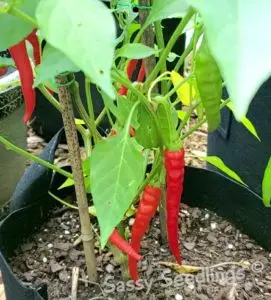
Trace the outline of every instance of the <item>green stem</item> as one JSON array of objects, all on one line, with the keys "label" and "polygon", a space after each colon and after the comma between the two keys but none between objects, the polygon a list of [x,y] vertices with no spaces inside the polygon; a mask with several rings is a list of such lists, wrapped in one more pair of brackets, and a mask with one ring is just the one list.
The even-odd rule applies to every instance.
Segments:
[{"label": "green stem", "polygon": [[106,115],[106,108],[104,107],[99,115],[95,121],[95,125],[97,129],[97,126],[99,126],[101,122]]},{"label": "green stem", "polygon": [[[155,28],[156,40],[158,47],[158,49],[163,50],[165,47],[163,32],[161,22],[156,22],[155,24]],[[167,85],[166,81],[162,81],[161,84],[161,89],[162,95],[165,95],[167,91]],[[161,66],[161,72],[163,73],[167,71],[167,69],[166,60]]]},{"label": "green stem", "polygon": [[179,135],[181,133],[188,121],[194,109],[196,109],[201,102],[199,101],[198,101],[194,104],[189,106],[189,107],[182,122],[181,123],[177,131],[178,131]]},{"label": "green stem", "polygon": [[35,27],[33,28],[38,28],[38,24],[35,20],[25,13],[17,8],[18,7],[13,6],[9,9],[8,13],[23,20],[24,21],[29,23],[33,26]]},{"label": "green stem", "polygon": [[87,101],[89,116],[89,120],[91,127],[91,132],[93,136],[95,145],[99,140],[99,134],[96,127],[95,122],[95,117],[94,112],[92,99],[91,92],[91,83],[90,79],[86,77],[85,80],[85,90]]},{"label": "green stem", "polygon": [[[44,85],[39,85],[39,87],[38,87],[42,94],[43,94],[50,104],[52,104],[61,114],[61,107],[59,102],[47,89]],[[85,133],[85,128],[81,125],[76,125],[77,130],[79,131],[83,138],[84,139],[86,138]]]},{"label": "green stem", "polygon": [[57,100],[47,89],[44,85],[39,85],[38,87],[41,92],[46,98],[49,102],[50,103],[60,112],[61,112],[61,109],[59,101],[57,101]]},{"label": "green stem", "polygon": [[176,29],[168,42],[166,47],[162,53],[160,58],[154,69],[150,75],[147,79],[145,83],[146,86],[149,86],[151,82],[155,79],[159,72],[162,66],[167,59],[168,55],[172,49],[180,35],[181,35],[185,27],[193,15],[194,11],[191,7]]},{"label": "green stem", "polygon": [[70,173],[38,157],[18,147],[6,139],[2,136],[0,136],[0,143],[1,143],[8,149],[6,150],[11,150],[25,157],[50,169],[57,172],[62,175],[68,178],[73,179],[73,175]]},{"label": "green stem", "polygon": [[174,69],[177,73],[179,71],[180,67],[184,64],[184,60],[193,49],[194,42],[197,43],[199,39],[203,32],[203,26],[200,26],[195,29],[194,33],[190,42],[186,49],[185,49],[183,53],[180,57]]},{"label": "green stem", "polygon": [[108,107],[105,107],[106,113],[107,116],[111,127],[115,126],[114,125],[114,123],[110,113],[110,109],[109,111]]},{"label": "green stem", "polygon": [[[181,140],[183,140],[187,137],[189,136],[205,123],[207,122],[207,118],[205,118],[203,119],[188,131],[188,132],[181,136]],[[223,102],[220,106],[220,110],[224,108],[231,100],[229,97],[228,99]]]},{"label": "green stem", "polygon": [[[164,99],[170,99],[171,96],[174,95],[183,84],[191,79],[191,76],[189,76],[185,78],[179,83],[178,84],[178,85],[168,92],[163,98]],[[178,102],[176,100],[176,104],[174,102],[174,106],[175,105],[180,102],[181,100],[182,99],[178,99]]]}]

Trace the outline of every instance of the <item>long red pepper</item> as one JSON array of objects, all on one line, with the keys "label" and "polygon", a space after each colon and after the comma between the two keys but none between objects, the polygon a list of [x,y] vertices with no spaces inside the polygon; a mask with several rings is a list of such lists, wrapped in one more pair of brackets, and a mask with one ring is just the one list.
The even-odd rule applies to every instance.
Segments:
[{"label": "long red pepper", "polygon": [[185,165],[184,158],[184,149],[182,148],[177,151],[171,151],[167,150],[164,152],[164,156],[166,173],[166,184],[167,188],[166,197],[167,224],[167,229],[169,246],[175,258],[180,265],[182,261],[182,258],[180,254],[178,238],[178,218],[181,198],[183,190],[184,170]]},{"label": "long red pepper", "polygon": [[37,34],[37,29],[35,29],[25,38],[31,43],[33,50],[33,54],[36,67],[37,66],[41,63],[41,53],[40,44],[36,32]]},{"label": "long red pepper", "polygon": [[22,87],[23,97],[24,95],[25,104],[26,108],[23,121],[27,123],[30,119],[33,112],[35,108],[36,100],[36,96],[35,91],[33,87],[34,80],[32,67],[27,52],[25,40],[24,40],[9,48],[10,55],[13,59],[18,70]]},{"label": "long red pepper", "polygon": [[109,239],[110,242],[119,249],[128,255],[129,259],[131,257],[136,261],[137,261],[143,258],[133,249],[133,248],[119,233],[116,229],[112,232],[112,233]]},{"label": "long red pepper", "polygon": [[[140,248],[141,239],[143,238],[144,234],[147,230],[150,222],[156,211],[160,201],[161,195],[161,188],[153,186],[147,186],[144,190],[140,201],[138,209],[132,229],[131,236],[131,245],[133,249],[137,252],[139,252]],[[138,280],[138,276],[137,261],[129,255],[129,268],[131,277],[135,282]]]},{"label": "long red pepper", "polygon": [[[127,71],[127,75],[130,81],[131,79],[132,81],[132,77],[136,68],[138,61],[137,59],[133,59],[128,62],[126,73]],[[138,75],[137,80],[137,82],[143,82],[143,81],[145,77],[145,65],[143,59],[141,65]],[[127,95],[128,89],[126,86],[122,85],[119,90],[118,93],[121,95]]]}]

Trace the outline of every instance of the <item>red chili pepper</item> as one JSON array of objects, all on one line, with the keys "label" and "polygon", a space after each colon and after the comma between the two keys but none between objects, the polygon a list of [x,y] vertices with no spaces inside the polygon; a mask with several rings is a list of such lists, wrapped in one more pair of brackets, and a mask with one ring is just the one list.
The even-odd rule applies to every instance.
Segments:
[{"label": "red chili pepper", "polygon": [[[161,193],[161,188],[153,186],[147,186],[144,190],[139,205],[134,224],[133,225],[131,235],[131,245],[133,249],[137,252],[139,252],[140,248],[141,239],[143,238],[144,234],[148,228],[150,222],[156,211],[160,201]],[[130,256],[129,259],[129,267],[131,278],[136,282],[138,279],[137,261]]]},{"label": "red chili pepper", "polygon": [[143,59],[141,65],[138,75],[137,82],[143,82],[145,78],[146,74],[146,72],[144,60]]},{"label": "red chili pepper", "polygon": [[26,41],[27,40],[31,43],[33,50],[34,59],[35,63],[36,66],[40,64],[41,62],[41,53],[40,44],[36,32],[37,34],[37,29],[35,29],[26,37]]},{"label": "red chili pepper", "polygon": [[185,165],[184,158],[184,149],[182,148],[177,151],[172,151],[166,150],[164,153],[165,164],[166,174],[166,183],[167,187],[166,198],[167,222],[167,227],[169,246],[175,258],[180,265],[182,261],[179,249],[178,236],[178,218],[181,198],[183,190],[184,169]]},{"label": "red chili pepper", "polygon": [[129,258],[131,257],[136,261],[141,260],[142,258],[132,247],[127,241],[123,239],[123,238],[115,228],[109,239],[110,242],[122,251],[127,254]]},{"label": "red chili pepper", "polygon": [[[133,59],[129,61],[127,67],[126,71],[129,79],[132,80],[132,77],[137,65],[138,60],[137,59]],[[119,90],[119,94],[122,95],[127,95],[128,89],[126,86],[122,85]]]},{"label": "red chili pepper", "polygon": [[8,69],[7,67],[0,67],[0,76],[1,76],[5,75]]},{"label": "red chili pepper", "polygon": [[26,109],[24,116],[24,123],[28,122],[35,108],[36,100],[36,96],[35,91],[33,88],[33,82],[34,82],[32,66],[31,65],[27,52],[25,40],[24,40],[19,43],[9,48],[10,54],[14,61],[19,73],[20,79],[22,86],[22,90],[25,102]]}]

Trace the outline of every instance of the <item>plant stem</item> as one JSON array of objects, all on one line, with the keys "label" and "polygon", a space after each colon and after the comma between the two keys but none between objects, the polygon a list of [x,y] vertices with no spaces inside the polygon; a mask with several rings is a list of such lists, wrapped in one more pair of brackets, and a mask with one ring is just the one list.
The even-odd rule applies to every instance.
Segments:
[{"label": "plant stem", "polygon": [[[153,48],[154,46],[154,37],[155,37],[154,33],[153,28],[152,26],[148,26],[145,30],[141,38],[142,43],[147,46]],[[144,59],[145,63],[146,74],[146,78],[147,78],[154,68],[156,63],[156,59],[154,55],[151,56]],[[145,22],[149,14],[149,10],[141,8],[139,11],[139,21],[142,27],[144,27]],[[139,4],[143,7],[150,7],[152,4],[152,0],[139,0]]]},{"label": "plant stem", "polygon": [[82,103],[79,91],[79,87],[77,82],[75,81],[74,81],[71,86],[72,90],[72,98],[77,110],[78,111],[80,116],[85,123],[85,124],[90,131],[92,131],[92,128],[89,119],[88,115]]},{"label": "plant stem", "polygon": [[24,21],[29,23],[35,27],[33,28],[38,28],[38,24],[35,20],[25,13],[13,5],[9,10],[8,13],[23,20]]},{"label": "plant stem", "polygon": [[39,157],[32,154],[18,147],[6,139],[2,136],[0,136],[0,143],[2,143],[7,149],[15,152],[25,157],[30,160],[40,164],[68,178],[73,179],[73,175],[70,173],[44,160]]},{"label": "plant stem", "polygon": [[[44,85],[41,85],[38,87],[41,92],[49,102],[50,103],[61,113],[61,107],[58,100],[50,93]],[[77,130],[79,131],[82,136],[83,140],[85,141],[89,135],[87,134],[85,128],[81,125],[77,124],[79,125],[76,125]]]},{"label": "plant stem", "polygon": [[[194,132],[206,122],[207,122],[207,118],[204,118],[199,122],[187,132],[185,134],[181,136],[181,140],[183,140],[187,137],[189,136]],[[220,106],[220,110],[224,108],[231,100],[229,97],[228,99],[223,102]]]},{"label": "plant stem", "polygon": [[38,87],[41,92],[52,105],[60,112],[61,112],[61,108],[59,103],[55,97],[50,93],[44,85],[39,85]]},{"label": "plant stem", "polygon": [[203,26],[199,26],[201,27],[196,28],[189,44],[180,57],[174,69],[177,73],[178,72],[180,68],[184,63],[185,58],[187,57],[189,53],[193,50],[193,47],[194,43],[197,43],[199,39],[203,32]]},{"label": "plant stem", "polygon": [[183,120],[180,125],[178,129],[178,133],[180,134],[184,128],[188,121],[194,109],[198,108],[196,107],[202,102],[198,101],[194,104],[191,104],[188,109]]},{"label": "plant stem", "polygon": [[106,115],[106,108],[104,107],[99,115],[95,121],[95,125],[97,129],[97,125],[98,127],[99,125],[103,119]]},{"label": "plant stem", "polygon": [[[161,22],[156,22],[155,24],[155,28],[156,40],[158,47],[159,50],[164,50],[165,46],[163,32]],[[166,81],[162,81],[161,84],[161,91],[162,95],[165,95],[167,91],[167,85]],[[167,71],[167,67],[166,60],[161,66],[161,73],[165,73]]]},{"label": "plant stem", "polygon": [[[192,78],[189,76],[185,78],[177,85],[164,96],[163,99],[170,99],[171,96],[175,93],[176,93],[179,88],[186,82]],[[180,98],[179,100],[181,101]]]},{"label": "plant stem", "polygon": [[160,58],[154,69],[150,75],[145,82],[146,86],[149,86],[150,84],[155,78],[158,74],[162,66],[167,59],[168,55],[175,44],[177,40],[182,33],[185,27],[193,15],[195,11],[191,8],[190,8],[186,15],[182,20],[176,29],[168,42],[166,47],[162,53]]},{"label": "plant stem", "polygon": [[69,83],[70,77],[60,75],[55,78],[58,85],[58,92],[62,113],[63,122],[66,135],[69,152],[69,157],[72,169],[79,212],[81,227],[81,233],[84,249],[89,280],[93,281],[97,281],[97,275],[95,254],[94,247],[94,235],[92,226],[90,220],[88,209],[88,203],[84,183],[79,144],[74,119],[72,104],[72,99],[69,87],[65,86]]},{"label": "plant stem", "polygon": [[96,127],[95,122],[95,117],[94,112],[92,99],[91,92],[91,83],[90,79],[86,77],[85,80],[85,90],[87,101],[89,117],[89,121],[91,126],[91,132],[94,139],[94,143],[96,144],[99,140],[99,134]]}]

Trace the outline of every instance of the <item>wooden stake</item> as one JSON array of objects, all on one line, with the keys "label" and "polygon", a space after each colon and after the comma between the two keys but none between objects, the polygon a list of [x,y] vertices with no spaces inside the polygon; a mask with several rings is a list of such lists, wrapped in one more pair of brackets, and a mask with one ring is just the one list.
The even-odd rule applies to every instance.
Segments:
[{"label": "wooden stake", "polygon": [[55,78],[58,86],[58,94],[61,107],[62,116],[65,130],[69,153],[69,158],[73,173],[76,196],[78,205],[81,227],[81,234],[83,242],[85,256],[88,276],[90,281],[96,281],[97,279],[96,261],[94,249],[94,235],[92,226],[90,222],[90,218],[88,210],[88,203],[84,183],[83,171],[82,171],[80,151],[72,107],[72,97],[70,91],[70,82],[74,82],[74,75],[60,75]]}]

